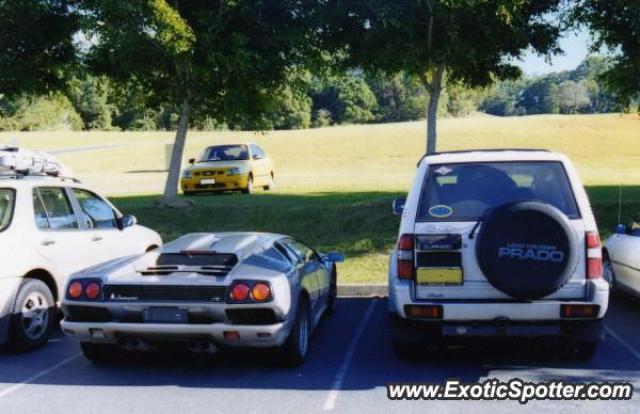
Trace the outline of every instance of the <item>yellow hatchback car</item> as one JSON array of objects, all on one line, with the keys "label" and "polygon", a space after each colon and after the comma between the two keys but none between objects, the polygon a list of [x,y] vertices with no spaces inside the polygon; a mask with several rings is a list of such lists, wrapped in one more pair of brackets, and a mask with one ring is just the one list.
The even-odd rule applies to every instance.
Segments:
[{"label": "yellow hatchback car", "polygon": [[274,185],[274,164],[264,151],[255,143],[244,143],[240,144],[230,144],[210,146],[205,149],[198,160],[192,158],[188,161],[191,165],[183,170],[180,184],[184,195],[190,195],[201,192],[228,191],[241,191],[248,194],[253,192],[255,188],[262,187],[266,190],[272,189]]}]

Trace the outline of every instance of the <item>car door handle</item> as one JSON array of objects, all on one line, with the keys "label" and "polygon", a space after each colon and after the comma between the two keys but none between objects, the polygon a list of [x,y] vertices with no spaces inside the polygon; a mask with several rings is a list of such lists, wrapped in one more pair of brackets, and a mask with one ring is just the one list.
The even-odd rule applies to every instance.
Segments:
[{"label": "car door handle", "polygon": [[101,236],[93,236],[91,240],[94,242],[97,242],[103,240],[103,237]]},{"label": "car door handle", "polygon": [[54,245],[56,242],[54,240],[46,239],[41,242],[42,247],[43,246],[47,246]]}]

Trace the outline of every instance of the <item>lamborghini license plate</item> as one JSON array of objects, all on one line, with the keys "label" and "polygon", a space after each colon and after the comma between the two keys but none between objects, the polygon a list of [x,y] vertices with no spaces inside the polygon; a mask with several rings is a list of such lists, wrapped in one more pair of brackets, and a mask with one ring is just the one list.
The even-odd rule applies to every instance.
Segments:
[{"label": "lamborghini license plate", "polygon": [[201,181],[200,179],[200,184],[203,185],[209,185],[217,183],[215,179],[202,179]]},{"label": "lamborghini license plate", "polygon": [[417,268],[417,283],[427,285],[461,285],[463,280],[463,275],[462,268],[456,267],[444,267],[440,268]]},{"label": "lamborghini license plate", "polygon": [[143,321],[146,323],[159,323],[180,324],[184,324],[188,323],[188,310],[174,307],[151,307],[143,310]]}]

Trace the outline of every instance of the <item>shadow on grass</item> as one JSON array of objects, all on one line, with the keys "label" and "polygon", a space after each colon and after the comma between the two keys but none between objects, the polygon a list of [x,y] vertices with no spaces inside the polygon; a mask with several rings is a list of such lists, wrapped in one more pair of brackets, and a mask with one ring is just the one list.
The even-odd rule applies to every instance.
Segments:
[{"label": "shadow on grass", "polygon": [[[598,225],[601,237],[605,238],[612,234],[615,225],[619,223],[618,214],[620,204],[620,221],[626,224],[634,217],[640,214],[640,185],[627,186],[590,186],[586,187]],[[620,189],[622,192],[622,204],[619,203],[620,193]]]},{"label": "shadow on grass", "polygon": [[[155,229],[168,241],[189,232],[242,231],[260,231],[287,234],[308,242],[322,251],[339,250],[352,257],[369,253],[390,250],[397,236],[399,218],[392,215],[391,204],[394,198],[401,197],[404,193],[386,192],[325,192],[302,194],[259,193],[252,195],[233,193],[188,197],[194,202],[194,206],[186,209],[171,209],[154,206],[157,196],[114,198],[114,202],[123,212],[136,215],[142,224]],[[587,189],[602,237],[609,236],[618,220],[618,204],[619,186],[592,186]],[[640,213],[640,186],[623,186],[622,222],[627,222],[636,214]]]},{"label": "shadow on grass", "polygon": [[136,215],[141,223],[158,231],[166,242],[189,232],[242,231],[263,231],[290,235],[305,241],[322,251],[339,250],[350,256],[355,256],[389,249],[395,241],[400,220],[392,214],[391,203],[401,193],[381,192],[365,192],[343,193],[324,192],[322,193],[296,194],[261,193],[251,195],[238,194],[200,195],[187,198],[195,203],[192,207],[181,209],[160,208],[153,205],[159,196],[127,197],[111,199],[121,211]]}]

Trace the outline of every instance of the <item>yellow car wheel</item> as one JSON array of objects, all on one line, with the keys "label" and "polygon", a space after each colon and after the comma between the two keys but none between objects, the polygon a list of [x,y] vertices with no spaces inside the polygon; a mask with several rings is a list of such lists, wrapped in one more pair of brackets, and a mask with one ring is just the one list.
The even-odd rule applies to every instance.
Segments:
[{"label": "yellow car wheel", "polygon": [[264,190],[269,191],[267,190],[272,190],[274,187],[274,176],[272,171],[269,176],[269,179],[268,184],[263,187]]},{"label": "yellow car wheel", "polygon": [[247,185],[246,188],[242,190],[243,193],[248,194],[252,194],[254,191],[253,180],[253,176],[250,174],[247,181]]}]

